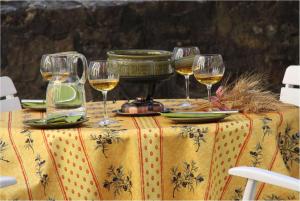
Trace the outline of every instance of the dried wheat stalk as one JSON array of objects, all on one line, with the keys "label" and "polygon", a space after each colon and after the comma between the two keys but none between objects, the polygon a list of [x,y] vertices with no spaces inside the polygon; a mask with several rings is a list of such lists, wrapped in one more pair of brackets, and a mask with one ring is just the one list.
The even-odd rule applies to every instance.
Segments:
[{"label": "dried wheat stalk", "polygon": [[[219,87],[216,93],[216,97],[212,97],[212,105],[221,109],[236,109],[242,112],[250,112],[257,113],[261,112],[278,111],[284,104],[278,100],[278,95],[270,91],[266,90],[264,82],[267,78],[267,77],[261,74],[250,74],[248,73],[243,75],[232,84],[227,84],[227,80],[224,86]],[[201,110],[209,106],[208,101],[207,103],[199,105]]]}]

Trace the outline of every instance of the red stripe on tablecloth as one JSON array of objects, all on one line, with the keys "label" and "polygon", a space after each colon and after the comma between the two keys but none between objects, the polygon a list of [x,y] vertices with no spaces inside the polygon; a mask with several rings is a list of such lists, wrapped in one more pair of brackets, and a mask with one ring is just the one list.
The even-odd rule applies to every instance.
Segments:
[{"label": "red stripe on tablecloth", "polygon": [[[240,159],[241,155],[243,152],[250,138],[252,131],[253,125],[253,121],[247,114],[243,113],[242,114],[248,119],[249,119],[250,126],[249,127],[249,132],[244,142],[243,143],[243,144],[237,158],[235,165],[235,167],[237,166]],[[232,178],[232,177],[230,174],[224,186],[223,190],[219,199],[220,200],[222,199]]]},{"label": "red stripe on tablecloth", "polygon": [[280,118],[280,122],[278,126],[278,130],[280,128],[283,122],[283,116],[282,112],[276,112],[278,113]]},{"label": "red stripe on tablecloth", "polygon": [[89,168],[92,174],[94,182],[95,182],[98,193],[100,200],[102,200],[102,195],[100,191],[100,188],[99,183],[97,179],[96,175],[94,171],[91,163],[87,154],[86,148],[84,144],[80,128],[77,129],[78,133],[80,142],[83,149],[84,154],[88,163]]},{"label": "red stripe on tablecloth", "polygon": [[34,199],[32,198],[32,194],[31,189],[30,189],[28,180],[27,175],[25,171],[21,157],[19,154],[19,153],[12,137],[11,128],[11,122],[12,116],[12,112],[9,112],[8,117],[8,131],[10,140],[16,155],[20,165],[25,182],[26,185],[29,198],[30,200]]},{"label": "red stripe on tablecloth", "polygon": [[211,184],[211,177],[212,171],[213,161],[214,163],[213,158],[215,150],[216,138],[219,131],[219,123],[216,123],[216,128],[214,138],[214,142],[212,152],[211,159],[210,168],[208,182],[207,188],[205,194],[205,198],[203,199],[207,200],[208,198],[208,196]]},{"label": "red stripe on tablecloth", "polygon": [[63,192],[64,200],[68,200],[68,198],[66,192],[64,188],[63,183],[59,174],[57,166],[53,155],[49,146],[47,138],[44,130],[42,129],[41,131],[43,136],[44,142],[45,143],[48,154],[49,154],[52,161],[53,166],[55,167],[55,171],[58,178],[59,184],[62,191]]},{"label": "red stripe on tablecloth", "polygon": [[144,185],[144,175],[143,158],[142,150],[141,135],[141,130],[135,118],[133,116],[132,118],[135,126],[138,131],[138,146],[139,152],[140,166],[141,182],[142,185],[141,186],[142,199],[145,200]]},{"label": "red stripe on tablecloth", "polygon": [[[269,164],[268,170],[271,170],[275,162],[275,160],[278,154],[279,148],[280,147],[276,146],[276,149],[271,161],[270,166]],[[277,112],[279,116],[280,120],[279,123],[277,127],[277,131],[279,131],[278,130],[282,124],[283,120],[283,116],[281,112]],[[265,183],[263,183],[260,187],[258,191],[257,190],[256,200],[257,200],[259,196],[260,196],[265,185]],[[280,132],[277,132],[277,137],[276,138],[278,137],[278,133]]]},{"label": "red stripe on tablecloth", "polygon": [[163,130],[159,123],[159,121],[155,118],[157,117],[152,117],[154,120],[160,131],[160,164],[161,168],[160,166],[161,176],[161,199],[162,201],[164,197],[164,193],[163,178]]},{"label": "red stripe on tablecloth", "polygon": [[[277,147],[274,155],[273,156],[270,166],[269,165],[268,170],[271,170],[275,162],[275,160],[278,154],[278,147]],[[261,193],[265,185],[265,183],[263,183],[258,191],[256,196],[256,200],[257,200]]]}]

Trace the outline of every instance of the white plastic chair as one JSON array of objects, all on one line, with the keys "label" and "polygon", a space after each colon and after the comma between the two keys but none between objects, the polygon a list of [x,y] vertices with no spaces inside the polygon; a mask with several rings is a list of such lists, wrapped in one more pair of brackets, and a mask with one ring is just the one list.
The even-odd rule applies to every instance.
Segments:
[{"label": "white plastic chair", "polygon": [[252,167],[246,167],[243,166],[239,167],[235,167],[228,170],[229,174],[232,175],[243,177],[248,179],[243,196],[243,201],[253,200],[255,195],[256,186],[257,182],[261,182],[274,185],[288,189],[300,192],[300,180],[295,178],[284,175],[270,171],[258,168]]},{"label": "white plastic chair", "polygon": [[6,187],[12,185],[16,184],[17,182],[15,178],[14,177],[4,176],[0,176],[0,188]]},{"label": "white plastic chair", "polygon": [[[280,101],[298,106],[300,106],[300,66],[295,65],[291,65],[293,66],[290,66],[286,69],[284,77],[282,83],[285,84],[285,87],[282,87],[281,90],[280,97]],[[297,88],[294,87],[299,87]]]},{"label": "white plastic chair", "polygon": [[[10,111],[19,110],[21,109],[21,106],[19,98],[14,96],[17,92],[15,87],[12,81],[9,77],[5,76],[1,77],[0,78],[0,99],[1,97],[0,104],[0,112],[6,112]],[[3,99],[4,98],[6,99]]]},{"label": "white plastic chair", "polygon": [[[15,87],[12,81],[9,77],[5,76],[4,77],[0,77],[0,98],[2,99],[3,97],[6,99],[1,100],[0,101],[0,112],[5,112],[10,111],[17,110],[21,109],[21,106],[19,98],[14,96],[17,92]],[[0,188],[1,188],[12,185],[17,183],[16,179],[14,177],[6,176],[0,176]]]}]

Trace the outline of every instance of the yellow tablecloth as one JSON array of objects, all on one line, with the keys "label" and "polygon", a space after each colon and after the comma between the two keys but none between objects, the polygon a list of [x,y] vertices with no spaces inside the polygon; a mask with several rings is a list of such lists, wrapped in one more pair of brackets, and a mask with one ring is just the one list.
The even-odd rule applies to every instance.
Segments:
[{"label": "yellow tablecloth", "polygon": [[[229,176],[227,172],[229,168],[243,165],[260,167],[299,178],[299,108],[291,107],[279,112],[260,114],[235,114],[218,123],[196,124],[174,124],[166,118],[160,116],[150,117],[115,117],[120,123],[104,128],[96,127],[95,123],[102,117],[102,103],[88,103],[90,121],[80,128],[47,130],[31,129],[24,128],[21,120],[37,117],[42,117],[44,113],[26,111],[26,110],[1,114],[0,141],[0,175],[11,175],[17,178],[18,184],[0,190],[0,199],[71,200],[125,199],[129,200],[160,199],[172,200],[189,199],[201,200],[208,199],[221,199],[234,200],[241,199],[246,180],[241,178]],[[259,184],[257,188],[256,199],[298,199],[298,193],[269,185]],[[167,107],[174,107],[182,100],[162,100]],[[109,102],[109,110],[120,108],[122,101],[115,103]]]}]

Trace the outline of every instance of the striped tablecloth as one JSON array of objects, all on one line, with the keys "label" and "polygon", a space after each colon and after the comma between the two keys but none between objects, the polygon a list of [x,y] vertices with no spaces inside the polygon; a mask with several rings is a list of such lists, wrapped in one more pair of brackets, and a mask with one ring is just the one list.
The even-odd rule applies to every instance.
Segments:
[{"label": "striped tablecloth", "polygon": [[[115,117],[118,123],[108,127],[99,127],[95,124],[102,116],[102,103],[98,102],[88,103],[88,115],[91,119],[80,128],[47,130],[31,129],[25,128],[21,121],[25,119],[42,117],[44,113],[25,110],[6,113],[1,113],[0,128],[0,175],[8,175],[17,177],[18,184],[0,190],[0,199],[39,200],[97,200],[110,199],[119,200],[123,199],[130,200],[158,199],[173,200],[191,199],[198,200],[217,199],[240,200],[247,180],[227,175],[229,168],[242,165],[260,167],[299,178],[299,108],[293,107],[286,108],[284,111],[260,114],[235,114],[218,123],[196,124],[174,124],[169,120],[161,116],[147,117]],[[256,199],[299,199],[297,193],[269,185],[259,184],[257,188]],[[161,100],[168,107],[177,107],[181,100]],[[111,110],[119,108],[123,100],[116,103],[109,102],[108,108]]]}]

